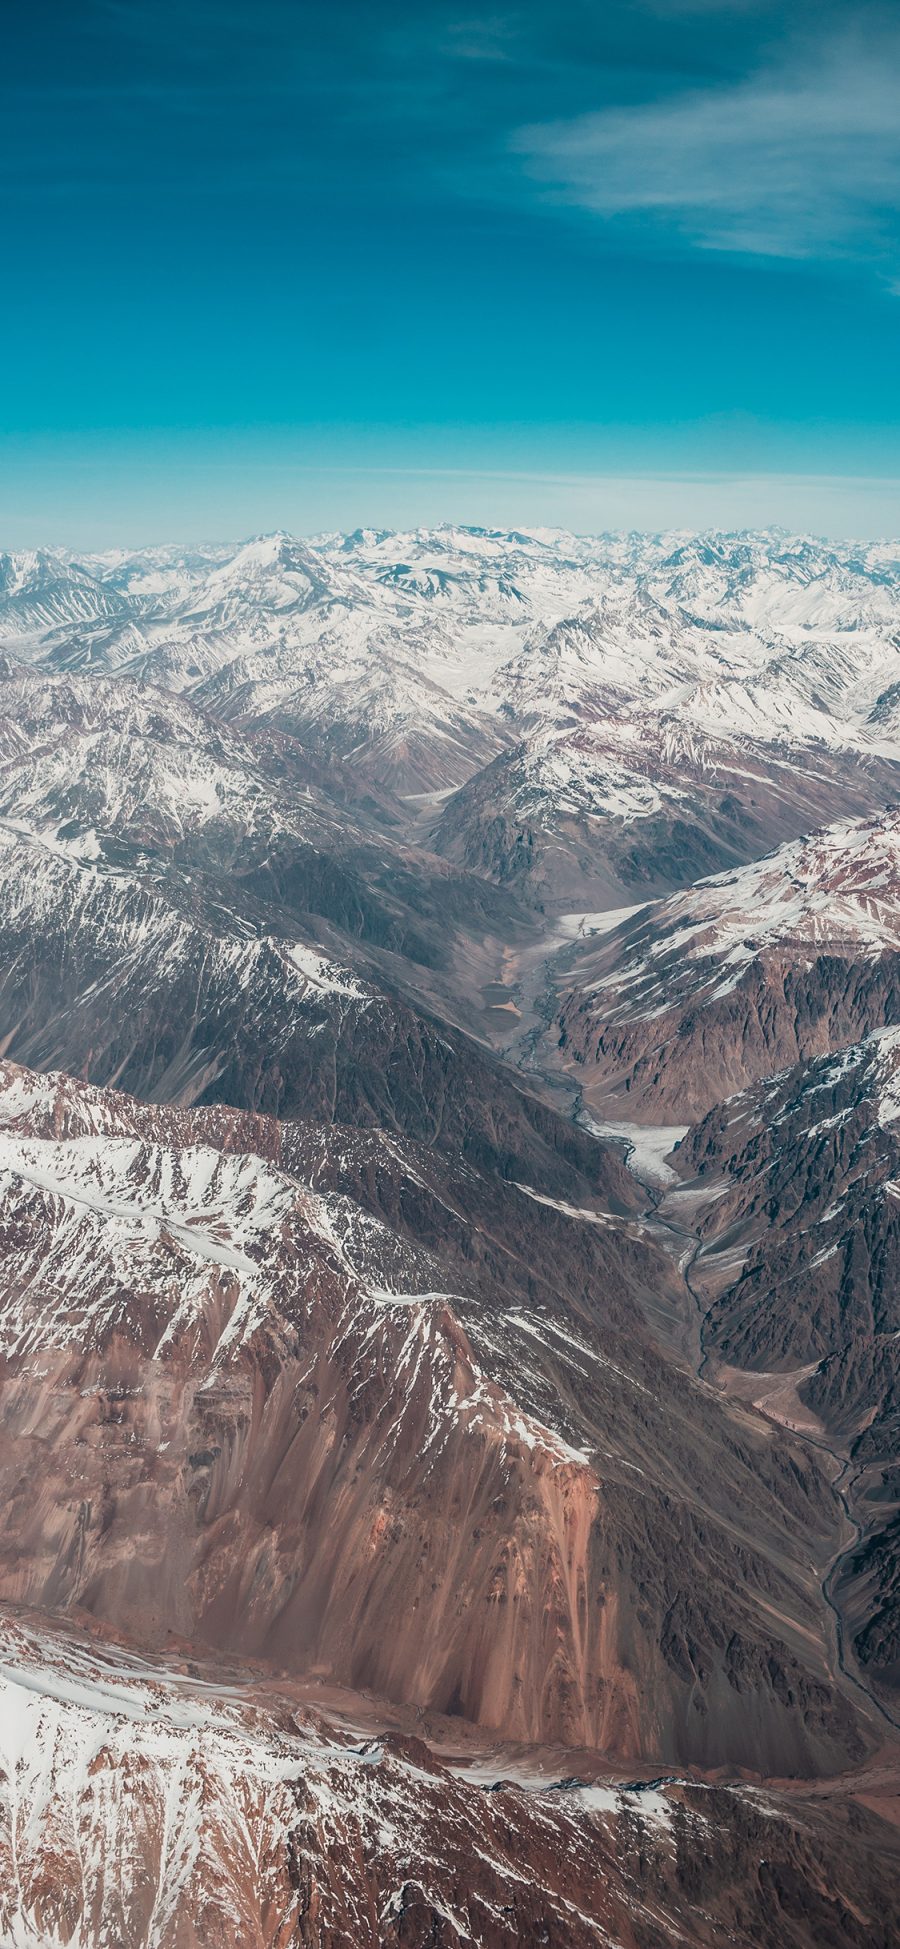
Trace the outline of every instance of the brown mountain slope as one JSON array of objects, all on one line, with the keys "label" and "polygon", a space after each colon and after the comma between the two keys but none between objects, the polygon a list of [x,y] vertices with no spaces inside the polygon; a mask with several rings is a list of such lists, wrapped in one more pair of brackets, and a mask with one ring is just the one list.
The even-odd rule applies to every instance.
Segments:
[{"label": "brown mountain slope", "polygon": [[[277,1125],[219,1109],[175,1113],[7,1067],[2,1090],[2,1328],[0,1592],[42,1608],[88,1610],[150,1645],[172,1632],[475,1720],[508,1734],[602,1744],[608,1751],[813,1772],[861,1755],[870,1735],[830,1674],[831,1649],[814,1566],[833,1549],[833,1502],[815,1460],[709,1394],[657,1355],[642,1325],[641,1294],[672,1276],[649,1242],[596,1205],[548,1204],[459,1155],[398,1148],[396,1140]],[[442,1206],[441,1248],[428,1236]]]},{"label": "brown mountain slope", "polygon": [[696,1205],[702,1245],[691,1276],[710,1304],[702,1328],[706,1357],[733,1386],[735,1369],[757,1377],[753,1395],[772,1411],[832,1447],[845,1464],[842,1481],[861,1539],[845,1549],[830,1588],[846,1618],[847,1637],[869,1680],[894,1693],[900,1681],[900,1594],[897,1456],[900,1431],[900,1234],[900,1107],[898,1030],[885,1030],[838,1054],[791,1070],[720,1105],[689,1132],[678,1154],[682,1169],[696,1175]]},{"label": "brown mountain slope", "polygon": [[390,1732],[372,1738],[342,1729],[252,1671],[137,1658],[117,1644],[6,1614],[0,1688],[0,1935],[27,1949],[58,1942],[113,1943],[122,1949],[458,1949],[511,1949],[522,1942],[578,1949],[614,1942],[624,1949],[674,1949],[688,1941],[701,1949],[887,1949],[896,1938],[899,1851],[889,1797],[869,1808],[865,1793],[891,1794],[876,1774],[825,1795],[679,1781],[622,1782],[607,1772],[591,1783],[491,1777],[482,1763],[448,1766],[421,1739]]},{"label": "brown mountain slope", "polygon": [[591,916],[585,916],[585,939],[566,955],[559,978],[558,1057],[579,1081],[591,1106],[626,1106],[629,1119],[665,1123],[700,1117],[716,1102],[787,1065],[847,1046],[874,1027],[900,1020],[900,813],[894,808],[865,820],[840,822],[732,873],[705,880],[683,893],[625,914],[612,928],[598,915],[596,936],[591,938]]}]

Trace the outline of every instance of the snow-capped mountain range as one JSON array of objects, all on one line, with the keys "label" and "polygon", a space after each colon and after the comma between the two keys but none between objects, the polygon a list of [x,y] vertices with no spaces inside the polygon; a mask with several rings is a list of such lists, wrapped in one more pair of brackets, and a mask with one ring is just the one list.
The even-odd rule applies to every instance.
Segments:
[{"label": "snow-capped mountain range", "polygon": [[[406,800],[468,788],[444,813],[435,838],[438,850],[547,897],[548,886],[569,886],[574,900],[604,880],[596,860],[604,851],[619,879],[677,885],[685,866],[707,871],[801,830],[811,821],[880,803],[896,770],[900,653],[900,564],[889,547],[839,548],[779,535],[585,539],[555,534],[508,534],[450,528],[396,535],[365,532],[304,542],[276,534],[233,548],[74,558],[46,551],[0,559],[0,647],[42,668],[117,673],[183,694],[224,720],[284,730]],[[693,855],[685,860],[683,826],[696,816],[700,829]],[[662,830],[668,832],[672,863],[660,866]]]},{"label": "snow-capped mountain range", "polygon": [[880,1809],[900,1785],[900,1543],[896,1520],[896,1227],[900,1083],[900,547],[765,534],[584,537],[449,527],[75,555],[50,548],[0,556],[0,1610],[0,1940],[19,1949],[288,1949],[511,1949],[512,1943],[761,1949],[890,1948],[897,1847]]},{"label": "snow-capped mountain range", "polygon": [[[623,538],[591,542],[564,535],[513,535],[447,528],[396,535],[363,533],[306,543],[275,534],[230,550],[165,551],[81,560],[48,551],[0,557],[0,642],[29,658],[151,673],[183,656],[178,689],[213,679],[253,687],[299,691],[310,662],[318,685],[377,684],[390,657],[385,707],[396,721],[423,709],[421,685],[473,714],[523,728],[535,717],[544,731],[587,700],[660,710],[708,734],[844,743],[852,731],[865,744],[877,744],[891,686],[900,676],[900,556],[888,548],[837,548],[775,536]],[[357,700],[360,723],[369,698]]]}]

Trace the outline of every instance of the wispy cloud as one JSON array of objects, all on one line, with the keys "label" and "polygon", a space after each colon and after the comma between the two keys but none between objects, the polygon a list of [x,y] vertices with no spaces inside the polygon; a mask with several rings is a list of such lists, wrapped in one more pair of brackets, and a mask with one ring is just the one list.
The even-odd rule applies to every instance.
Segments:
[{"label": "wispy cloud", "polygon": [[869,49],[847,44],[735,84],[523,128],[512,142],[531,174],[556,196],[606,218],[661,223],[697,247],[781,258],[878,257],[897,270],[900,203],[900,36]]},{"label": "wispy cloud", "polygon": [[505,14],[461,19],[449,24],[442,51],[459,60],[492,62],[509,60],[518,35],[518,22]]}]

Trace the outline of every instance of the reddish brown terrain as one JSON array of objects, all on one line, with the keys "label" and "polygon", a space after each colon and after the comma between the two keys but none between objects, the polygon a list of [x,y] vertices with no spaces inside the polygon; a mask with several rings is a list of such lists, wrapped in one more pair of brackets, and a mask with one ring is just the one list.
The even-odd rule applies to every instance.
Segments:
[{"label": "reddish brown terrain", "polygon": [[594,1949],[891,1949],[900,1938],[900,1626],[896,1217],[900,1179],[900,821],[896,810],[900,595],[889,564],[767,538],[612,543],[442,530],[89,561],[0,557],[0,1939],[3,1949]]},{"label": "reddish brown terrain", "polygon": [[[224,1111],[165,1111],[10,1067],[0,1076],[0,1222],[4,1247],[0,1596],[33,1606],[90,1612],[150,1648],[174,1635],[464,1717],[511,1738],[590,1744],[623,1761],[647,1753],[682,1762],[822,1771],[864,1757],[872,1733],[832,1681],[826,1617],[808,1561],[810,1542],[826,1559],[833,1530],[832,1496],[816,1461],[707,1397],[687,1372],[665,1368],[643,1324],[642,1295],[672,1276],[637,1224],[622,1239],[599,1203],[560,1210],[513,1185],[419,1155]],[[442,1262],[427,1237],[438,1200],[442,1211]],[[705,1590],[701,1606],[684,1589],[689,1560]],[[486,1249],[466,1250],[468,1227],[486,1235]]]},{"label": "reddish brown terrain", "polygon": [[324,1712],[297,1689],[241,1666],[207,1666],[202,1679],[192,1658],[139,1659],[102,1635],[47,1629],[27,1616],[6,1616],[0,1728],[1,1761],[16,1784],[1,1852],[0,1927],[6,1940],[149,1942],[189,1949],[345,1945],[358,1949],[448,1949],[460,1942],[501,1949],[526,1941],[583,1949],[611,1940],[625,1949],[688,1941],[705,1949],[762,1945],[769,1949],[890,1949],[900,1848],[885,1771],[876,1765],[839,1793],[681,1779],[559,1778],[520,1754],[447,1748],[447,1725],[430,1727],[429,1740],[391,1724],[377,1733]]},{"label": "reddish brown terrain", "polygon": [[558,1050],[592,1105],[652,1124],[693,1118],[745,1085],[798,1061],[845,1047],[869,1030],[900,1020],[900,814],[895,807],[876,817],[827,827],[744,868],[701,882],[688,891],[619,915],[585,916],[582,940],[564,960]]}]

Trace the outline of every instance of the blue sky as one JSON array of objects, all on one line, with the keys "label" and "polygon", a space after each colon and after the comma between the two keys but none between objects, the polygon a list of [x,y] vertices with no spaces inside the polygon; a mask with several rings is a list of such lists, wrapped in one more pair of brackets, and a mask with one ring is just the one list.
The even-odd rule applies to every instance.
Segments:
[{"label": "blue sky", "polygon": [[836,533],[900,532],[900,21],[896,8],[735,0],[564,0],[516,7],[262,0],[34,0],[6,11],[0,83],[0,206],[5,290],[0,316],[0,542],[117,542],[444,518],[603,527],[776,521]]}]

